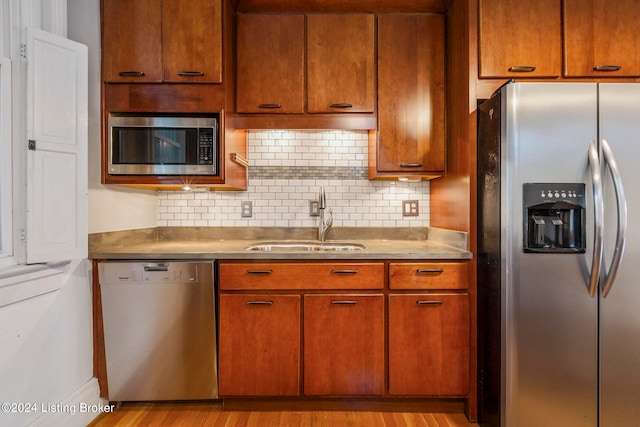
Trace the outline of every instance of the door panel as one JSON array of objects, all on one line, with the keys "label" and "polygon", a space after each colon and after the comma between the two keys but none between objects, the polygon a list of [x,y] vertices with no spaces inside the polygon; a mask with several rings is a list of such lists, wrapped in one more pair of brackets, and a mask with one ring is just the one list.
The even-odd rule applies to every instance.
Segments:
[{"label": "door panel", "polygon": [[[508,426],[594,426],[597,418],[597,300],[589,296],[585,277],[588,273],[593,234],[587,231],[588,254],[544,254],[523,252],[523,231],[522,187],[525,182],[558,183],[585,182],[589,189],[590,183],[587,177],[587,149],[589,142],[597,137],[597,93],[595,84],[520,83],[508,86],[504,100],[509,102],[503,109],[506,126],[506,144],[501,162],[504,166],[501,204],[506,207],[501,217],[503,250],[508,260],[502,272],[507,284],[502,296],[506,309],[502,324],[506,339],[506,364],[505,406]],[[593,230],[593,212],[591,192],[587,191],[587,230]]]},{"label": "door panel", "polygon": [[[640,288],[638,284],[639,270],[636,263],[640,258],[640,225],[637,220],[640,209],[640,194],[636,186],[640,179],[638,164],[640,154],[640,84],[600,84],[600,137],[609,143],[616,158],[625,188],[628,215],[627,242],[622,262],[614,285],[609,294],[600,304],[601,339],[601,427],[636,425],[640,416],[640,350]],[[615,242],[616,226],[616,205],[610,178],[605,172],[605,249],[605,260],[608,265]]]}]

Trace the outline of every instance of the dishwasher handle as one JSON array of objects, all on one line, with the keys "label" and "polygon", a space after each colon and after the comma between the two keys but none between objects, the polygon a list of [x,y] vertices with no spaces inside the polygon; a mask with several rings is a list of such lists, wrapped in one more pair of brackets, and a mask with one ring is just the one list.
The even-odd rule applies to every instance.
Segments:
[{"label": "dishwasher handle", "polygon": [[143,267],[145,272],[164,272],[168,271],[169,267],[169,263],[161,262],[159,263],[145,263]]}]

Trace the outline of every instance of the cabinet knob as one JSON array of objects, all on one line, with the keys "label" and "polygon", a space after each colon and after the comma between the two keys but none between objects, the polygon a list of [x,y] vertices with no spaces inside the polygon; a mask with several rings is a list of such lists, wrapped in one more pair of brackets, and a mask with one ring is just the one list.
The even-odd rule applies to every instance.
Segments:
[{"label": "cabinet knob", "polygon": [[342,275],[351,275],[359,273],[357,269],[341,270],[336,270],[332,269],[331,272],[331,274]]},{"label": "cabinet knob", "polygon": [[272,274],[272,270],[246,270],[246,274],[253,275],[268,275]]},{"label": "cabinet knob", "polygon": [[593,71],[611,72],[615,71],[619,71],[622,67],[617,65],[600,65],[593,67]]},{"label": "cabinet knob", "polygon": [[417,305],[441,305],[445,302],[442,300],[418,300],[416,301]]},{"label": "cabinet knob", "polygon": [[180,76],[204,76],[204,73],[200,71],[179,71],[177,74]]},{"label": "cabinet knob", "polygon": [[536,66],[532,66],[516,65],[518,66],[513,66],[509,67],[508,71],[511,72],[532,72],[536,70]]},{"label": "cabinet knob", "polygon": [[355,305],[357,304],[357,300],[333,300],[332,299],[331,304],[336,305]]},{"label": "cabinet knob", "polygon": [[417,275],[418,274],[440,274],[444,272],[444,270],[442,269],[420,269],[416,270]]},{"label": "cabinet knob", "polygon": [[141,71],[138,71],[130,70],[128,71],[120,71],[118,74],[121,76],[134,77],[140,77],[145,75],[145,73]]},{"label": "cabinet knob", "polygon": [[264,305],[270,306],[274,304],[274,302],[272,301],[255,301],[251,300],[253,301],[246,301],[246,305],[259,305],[266,306]]}]

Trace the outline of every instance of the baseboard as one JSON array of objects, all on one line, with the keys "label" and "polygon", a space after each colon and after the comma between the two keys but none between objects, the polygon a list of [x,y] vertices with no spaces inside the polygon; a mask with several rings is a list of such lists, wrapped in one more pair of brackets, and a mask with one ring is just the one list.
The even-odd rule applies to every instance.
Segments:
[{"label": "baseboard", "polygon": [[56,425],[68,427],[85,427],[93,420],[105,412],[111,412],[115,409],[115,405],[111,405],[99,396],[99,388],[97,378],[93,378],[81,386],[60,402],[43,405],[40,411],[43,414],[30,425],[31,427],[48,426]]}]

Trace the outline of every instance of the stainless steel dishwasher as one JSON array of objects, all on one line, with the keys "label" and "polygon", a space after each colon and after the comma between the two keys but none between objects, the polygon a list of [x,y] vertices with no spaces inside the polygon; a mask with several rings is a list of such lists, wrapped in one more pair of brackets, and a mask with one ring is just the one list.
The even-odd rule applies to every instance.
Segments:
[{"label": "stainless steel dishwasher", "polygon": [[187,261],[129,262],[112,261],[99,263],[99,275],[102,305],[109,401],[193,400],[217,398],[217,368],[213,262]]}]

